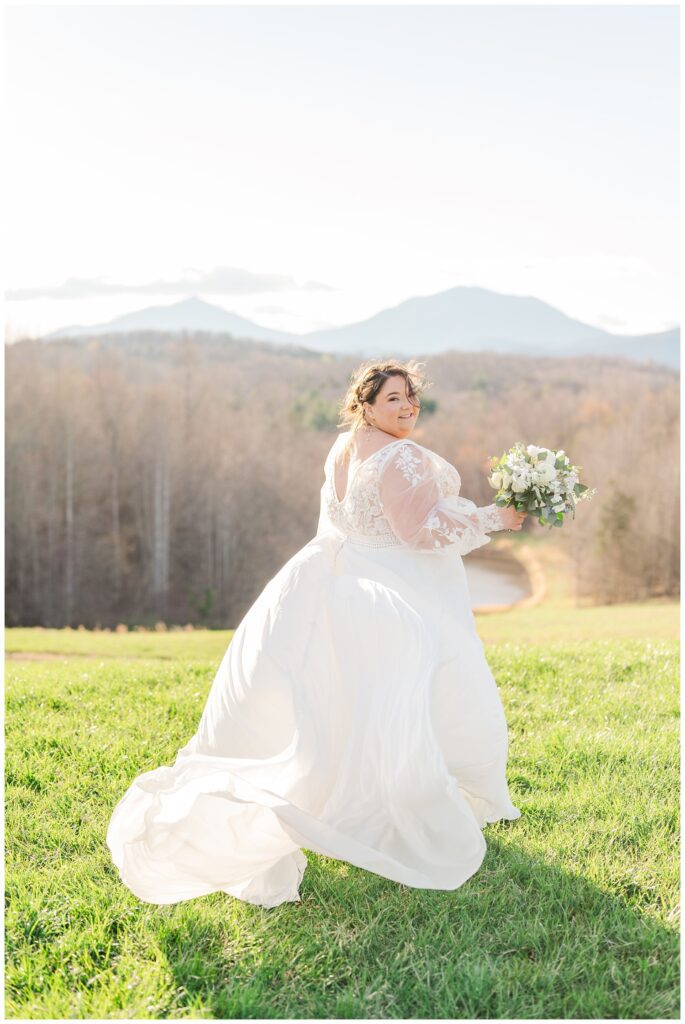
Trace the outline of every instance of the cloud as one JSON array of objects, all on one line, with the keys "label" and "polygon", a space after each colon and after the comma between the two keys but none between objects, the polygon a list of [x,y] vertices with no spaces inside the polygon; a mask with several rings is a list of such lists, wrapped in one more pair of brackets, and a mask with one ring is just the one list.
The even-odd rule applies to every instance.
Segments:
[{"label": "cloud", "polygon": [[256,273],[239,268],[218,267],[208,271],[202,271],[195,268],[184,268],[181,277],[169,280],[158,279],[140,284],[108,282],[101,278],[69,278],[58,286],[10,289],[5,292],[6,298],[14,301],[44,298],[75,300],[100,297],[116,294],[145,294],[184,295],[190,292],[201,292],[207,295],[241,295],[290,291],[336,291],[334,287],[311,280],[299,285],[290,275]]}]

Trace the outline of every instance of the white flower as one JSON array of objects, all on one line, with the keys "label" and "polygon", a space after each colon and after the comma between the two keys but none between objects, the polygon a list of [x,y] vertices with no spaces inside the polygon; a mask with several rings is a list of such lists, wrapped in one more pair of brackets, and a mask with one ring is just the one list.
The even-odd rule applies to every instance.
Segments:
[{"label": "white flower", "polygon": [[512,490],[516,493],[521,493],[527,490],[529,484],[523,476],[518,475],[513,479],[512,486]]},{"label": "white flower", "polygon": [[499,470],[491,474],[490,481],[491,485],[497,489],[501,488],[502,484],[502,474]]},{"label": "white flower", "polygon": [[533,471],[533,479],[537,482],[545,484],[550,484],[556,479],[556,473],[553,464],[547,461],[538,464]]}]

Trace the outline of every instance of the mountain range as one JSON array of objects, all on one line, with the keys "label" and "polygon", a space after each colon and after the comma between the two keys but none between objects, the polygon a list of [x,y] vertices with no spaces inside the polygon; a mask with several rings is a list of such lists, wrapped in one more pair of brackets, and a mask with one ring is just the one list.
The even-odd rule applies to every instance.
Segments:
[{"label": "mountain range", "polygon": [[611,355],[679,367],[680,328],[639,336],[614,334],[571,318],[540,299],[502,294],[478,287],[459,286],[436,294],[412,298],[356,323],[297,335],[267,328],[195,296],[166,306],[153,306],[119,316],[102,325],[65,327],[45,335],[42,340],[152,331],[163,332],[204,332],[227,334],[237,338],[300,346],[319,352],[358,355],[363,358],[425,356],[446,351],[483,351],[542,356]]}]

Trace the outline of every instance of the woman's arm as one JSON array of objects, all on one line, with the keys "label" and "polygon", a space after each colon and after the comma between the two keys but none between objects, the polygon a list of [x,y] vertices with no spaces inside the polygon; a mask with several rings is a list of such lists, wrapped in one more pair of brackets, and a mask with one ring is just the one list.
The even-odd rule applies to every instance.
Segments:
[{"label": "woman's arm", "polygon": [[394,533],[403,544],[415,550],[436,551],[456,548],[462,555],[488,543],[491,539],[487,533],[505,528],[499,508],[494,504],[478,508],[471,500],[455,495],[442,496],[438,480],[438,472],[428,453],[408,439],[407,442],[396,447],[381,467],[379,491],[384,513]]}]

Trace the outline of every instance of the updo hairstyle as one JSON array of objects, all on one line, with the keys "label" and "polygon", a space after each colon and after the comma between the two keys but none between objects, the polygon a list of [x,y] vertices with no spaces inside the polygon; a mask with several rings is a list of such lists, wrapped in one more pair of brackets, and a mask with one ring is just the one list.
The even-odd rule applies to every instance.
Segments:
[{"label": "updo hairstyle", "polygon": [[422,371],[425,364],[412,359],[405,363],[392,360],[375,360],[362,363],[351,375],[347,391],[340,405],[339,427],[347,427],[350,431],[350,436],[344,447],[345,452],[349,447],[356,432],[367,423],[363,403],[367,402],[373,405],[380,390],[386,380],[393,376],[401,376],[407,381],[407,393],[411,404],[420,407],[419,396],[430,384]]}]

